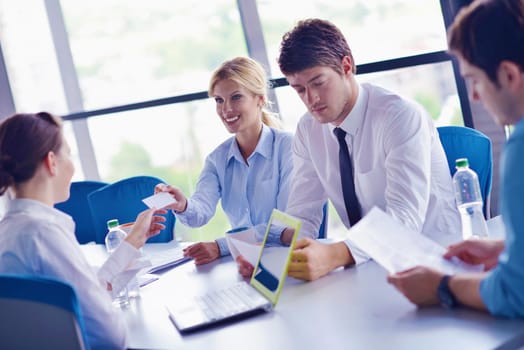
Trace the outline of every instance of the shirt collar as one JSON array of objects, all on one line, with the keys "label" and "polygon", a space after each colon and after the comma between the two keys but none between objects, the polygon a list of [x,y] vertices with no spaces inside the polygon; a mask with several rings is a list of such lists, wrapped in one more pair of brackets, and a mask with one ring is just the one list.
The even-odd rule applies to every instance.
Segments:
[{"label": "shirt collar", "polygon": [[[368,97],[368,93],[366,89],[363,89],[361,85],[357,83],[358,92],[357,99],[354,106],[350,112],[339,126],[341,128],[348,134],[354,137],[358,132],[363,122],[364,117],[366,110],[366,102]],[[336,127],[331,124],[330,125],[331,132]]]},{"label": "shirt collar", "polygon": [[[260,138],[256,147],[253,153],[248,159],[252,157],[256,152],[267,159],[271,159],[272,157],[273,149],[272,145],[273,145],[274,136],[270,128],[264,124],[263,124]],[[228,153],[227,158],[228,163],[233,158],[240,162],[244,163],[244,160],[237,143],[235,137],[233,137]]]},{"label": "shirt collar", "polygon": [[75,224],[72,218],[68,215],[39,201],[25,198],[14,198],[16,199],[9,200],[7,204],[7,210],[6,215],[20,213],[26,213],[37,219],[57,224],[62,227],[67,231],[74,232],[75,228]]}]

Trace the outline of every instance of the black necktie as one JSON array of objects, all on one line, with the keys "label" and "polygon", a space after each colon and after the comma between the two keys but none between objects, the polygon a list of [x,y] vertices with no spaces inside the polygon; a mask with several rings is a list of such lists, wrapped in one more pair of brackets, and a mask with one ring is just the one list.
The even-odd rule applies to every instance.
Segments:
[{"label": "black necktie", "polygon": [[355,191],[353,176],[353,170],[347,144],[345,140],[346,132],[338,127],[333,130],[339,142],[339,157],[341,181],[345,206],[351,226],[355,225],[361,218],[361,212],[359,203]]}]

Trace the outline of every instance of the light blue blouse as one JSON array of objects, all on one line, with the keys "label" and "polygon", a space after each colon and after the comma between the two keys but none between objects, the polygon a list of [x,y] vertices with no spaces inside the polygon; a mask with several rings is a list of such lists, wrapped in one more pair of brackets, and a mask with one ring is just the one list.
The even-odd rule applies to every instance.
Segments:
[{"label": "light blue blouse", "polygon": [[524,317],[524,180],[524,164],[523,160],[524,148],[524,119],[521,119],[515,126],[513,133],[506,143],[503,153],[501,164],[501,180],[500,187],[501,213],[505,228],[506,234],[505,249],[501,255],[498,264],[490,274],[481,282],[480,289],[481,298],[491,314],[509,317]]},{"label": "light blue blouse", "polygon": [[[198,181],[195,192],[188,200],[186,212],[175,214],[180,222],[191,227],[198,227],[206,224],[215,213],[218,200],[221,200],[222,207],[228,218],[232,228],[243,227],[256,227],[258,241],[263,239],[267,223],[274,208],[285,211],[289,192],[289,185],[292,173],[292,159],[291,146],[293,137],[291,133],[271,128],[263,124],[261,137],[255,150],[245,162],[238,147],[235,137],[231,137],[219,146],[206,158],[205,165]],[[229,251],[224,236],[216,240],[222,255],[228,255]],[[268,237],[268,242],[274,244],[280,244],[280,232],[272,232]]]}]

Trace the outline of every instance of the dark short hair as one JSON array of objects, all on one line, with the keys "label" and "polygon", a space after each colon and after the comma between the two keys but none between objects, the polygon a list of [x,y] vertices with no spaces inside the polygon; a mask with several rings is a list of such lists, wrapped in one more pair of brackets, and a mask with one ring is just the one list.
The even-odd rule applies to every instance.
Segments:
[{"label": "dark short hair", "polygon": [[349,46],[342,32],[333,24],[327,20],[315,19],[307,19],[298,22],[292,30],[284,34],[280,47],[280,54],[278,60],[279,67],[283,74],[287,75],[316,66],[327,66],[332,68],[340,74],[342,74],[341,62],[345,56],[349,56],[352,62],[352,72],[356,73],[356,66]]},{"label": "dark short hair", "polygon": [[36,172],[39,164],[47,155],[51,151],[58,152],[62,145],[61,119],[46,112],[41,112],[34,114],[16,114],[2,121],[0,125],[0,196],[4,193],[9,186],[20,184],[32,178]]},{"label": "dark short hair", "polygon": [[460,10],[448,31],[449,52],[460,55],[469,63],[483,70],[492,82],[498,84],[497,72],[501,62],[505,60],[514,62],[524,71],[524,7],[523,0],[479,0]]}]

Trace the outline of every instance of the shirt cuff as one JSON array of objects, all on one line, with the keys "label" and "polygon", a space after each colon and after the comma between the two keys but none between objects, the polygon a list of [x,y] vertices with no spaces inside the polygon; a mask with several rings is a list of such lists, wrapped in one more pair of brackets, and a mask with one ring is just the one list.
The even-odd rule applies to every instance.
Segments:
[{"label": "shirt cuff", "polygon": [[221,257],[225,256],[230,255],[230,251],[228,245],[227,246],[227,241],[225,237],[220,237],[215,240],[219,248],[220,254]]},{"label": "shirt cuff", "polygon": [[350,239],[346,239],[344,242],[348,248],[355,262],[355,265],[358,265],[368,261],[370,258],[366,253],[355,245]]},{"label": "shirt cuff", "polygon": [[180,222],[181,223],[187,226],[192,226],[188,222],[197,214],[194,208],[190,199],[191,198],[188,198],[186,208],[184,212],[177,212],[173,210],[172,211],[172,212]]},{"label": "shirt cuff", "polygon": [[[266,244],[275,245],[283,245],[283,244],[281,240],[282,231],[284,230],[283,228],[275,231],[270,231],[268,234],[267,240]],[[259,225],[255,227],[256,231],[256,238],[258,242],[262,242],[264,238],[265,234],[266,228],[267,227]]]},{"label": "shirt cuff", "polygon": [[99,270],[97,276],[100,282],[105,286],[108,284],[112,284],[114,278],[128,267],[134,260],[139,258],[141,255],[140,251],[126,241],[124,240],[117,248],[108,258]]}]

